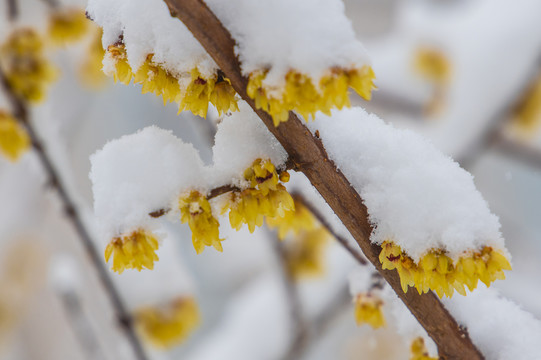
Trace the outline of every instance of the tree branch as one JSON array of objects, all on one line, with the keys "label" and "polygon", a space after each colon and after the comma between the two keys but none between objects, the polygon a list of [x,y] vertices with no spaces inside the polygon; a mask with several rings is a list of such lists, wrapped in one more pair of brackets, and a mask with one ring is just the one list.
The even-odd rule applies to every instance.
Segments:
[{"label": "tree branch", "polygon": [[313,136],[294,113],[290,112],[288,121],[275,128],[271,116],[262,110],[256,108],[254,101],[248,97],[246,90],[248,81],[242,74],[239,62],[234,51],[235,44],[229,33],[202,0],[164,0],[168,6],[172,16],[178,17],[187,27],[206,50],[229,79],[237,93],[249,104],[289,154],[289,158],[302,171],[331,207],[358,243],[365,255],[374,265],[417,319],[437,345],[440,357],[444,359],[483,359],[482,355],[471,341],[466,331],[461,328],[432,292],[421,295],[412,290],[406,293],[401,290],[399,275],[396,271],[383,270],[378,258],[381,248],[371,243],[369,239],[372,229],[368,221],[367,210],[360,197],[345,177],[328,157],[321,141]]},{"label": "tree branch", "polygon": [[12,107],[13,115],[25,128],[30,138],[32,147],[34,150],[47,175],[49,183],[55,190],[60,200],[63,205],[65,214],[79,237],[86,253],[97,273],[99,279],[113,307],[119,324],[127,339],[131,345],[135,355],[138,360],[147,360],[147,357],[134,331],[132,319],[125,307],[102,261],[101,254],[96,248],[85,226],[73,201],[62,182],[58,173],[51,159],[45,150],[37,133],[29,119],[27,104],[14,93],[2,70],[0,68],[0,86],[4,88],[7,97]]}]

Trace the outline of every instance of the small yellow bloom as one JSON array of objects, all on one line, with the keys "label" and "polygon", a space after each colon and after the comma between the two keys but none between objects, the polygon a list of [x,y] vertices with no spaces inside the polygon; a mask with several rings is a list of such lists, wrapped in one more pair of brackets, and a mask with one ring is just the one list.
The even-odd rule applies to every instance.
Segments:
[{"label": "small yellow bloom", "polygon": [[317,110],[329,115],[332,108],[340,109],[351,106],[349,101],[348,90],[351,86],[363,99],[370,100],[371,92],[374,87],[373,81],[375,77],[373,70],[366,65],[361,68],[345,69],[337,68],[330,70],[328,75],[323,76],[319,82],[318,86],[314,85],[313,80],[308,76],[297,71],[292,70],[286,75],[284,88],[279,91],[280,95],[276,98],[274,89],[265,87],[264,82],[267,71],[257,71],[250,74],[247,89],[247,93],[255,102],[257,108],[262,109],[272,116],[275,126],[288,120],[289,111],[296,111],[307,121],[311,115],[313,119]]},{"label": "small yellow bloom", "polygon": [[206,197],[196,191],[191,191],[188,195],[182,196],[179,200],[179,207],[181,214],[181,219],[182,223],[188,222],[190,228],[192,232],[192,243],[198,255],[204,250],[205,246],[212,246],[217,250],[223,252],[221,241],[225,240],[219,238],[219,223],[213,215],[211,207]]},{"label": "small yellow bloom", "polygon": [[134,73],[127,60],[125,46],[121,43],[109,46],[106,55],[114,60],[115,66],[113,74],[115,80],[127,85],[134,79],[134,83],[142,84],[142,93],[150,92],[163,97],[164,105],[168,102],[175,102],[179,104],[179,113],[185,110],[189,110],[194,114],[206,118],[209,103],[215,106],[219,114],[238,111],[238,107],[236,94],[229,80],[218,73],[210,78],[205,78],[196,67],[189,73],[190,81],[182,81],[186,75],[174,74],[165,69],[163,65],[153,61],[154,54],[148,55],[142,66]]},{"label": "small yellow bloom", "polygon": [[140,271],[144,268],[152,270],[154,267],[154,262],[160,260],[155,252],[159,248],[159,243],[156,237],[151,233],[143,229],[139,229],[127,235],[114,238],[107,246],[105,250],[105,261],[108,262],[112,255],[113,261],[112,270],[120,274],[127,269],[136,269]]},{"label": "small yellow bloom", "polygon": [[382,245],[382,249],[379,256],[383,269],[390,270],[397,269],[400,278],[403,291],[407,293],[408,287],[415,287],[420,294],[425,293],[431,290],[435,291],[440,298],[444,296],[452,297],[455,290],[462,295],[466,295],[465,286],[471,291],[475,289],[479,280],[488,286],[497,279],[505,279],[504,270],[511,270],[510,263],[502,252],[486,246],[477,252],[465,253],[454,263],[442,250],[432,250],[423,256],[417,264],[396,245],[389,241],[385,241]]},{"label": "small yellow bloom", "polygon": [[438,358],[436,357],[430,357],[427,349],[424,343],[424,339],[422,337],[418,337],[412,342],[411,349],[411,355],[410,360],[438,360]]},{"label": "small yellow bloom", "polygon": [[358,326],[365,324],[369,325],[375,329],[385,326],[385,320],[382,309],[383,305],[383,301],[378,297],[370,293],[363,294],[358,294],[354,299],[354,313],[356,322]]},{"label": "small yellow bloom", "polygon": [[102,38],[102,28],[96,28],[88,48],[86,57],[79,69],[79,77],[84,84],[93,89],[100,89],[105,85],[107,78],[102,70],[103,65],[102,63],[105,52],[102,46],[101,38]]},{"label": "small yellow bloom", "polygon": [[200,322],[200,316],[197,304],[193,298],[180,298],[162,307],[151,307],[149,306],[136,310],[134,316],[137,328],[146,340],[157,348],[168,349],[181,343],[197,328]]},{"label": "small yellow bloom", "polygon": [[535,82],[532,87],[521,100],[514,112],[512,119],[512,126],[523,135],[533,135],[538,130],[541,125],[541,74]]},{"label": "small yellow bloom", "polygon": [[451,74],[451,65],[448,59],[441,51],[434,49],[425,47],[417,48],[414,58],[414,68],[417,73],[418,74],[427,80],[435,84],[445,84],[450,80]]},{"label": "small yellow bloom", "polygon": [[49,23],[49,35],[52,41],[57,45],[65,45],[79,40],[86,34],[90,21],[87,19],[83,10],[75,9],[62,9],[56,11],[51,15]]},{"label": "small yellow bloom", "polygon": [[43,55],[43,41],[33,29],[18,29],[12,33],[5,43],[0,48],[0,66],[6,75],[6,79],[15,94],[28,101],[36,103],[42,101],[45,97],[45,89],[52,81],[56,79],[57,71]]},{"label": "small yellow bloom", "polygon": [[31,143],[28,135],[23,127],[7,112],[0,110],[0,151],[11,161],[15,161],[30,148]]},{"label": "small yellow bloom", "polygon": [[285,255],[288,272],[293,278],[297,280],[305,278],[311,278],[318,277],[324,274],[325,270],[325,248],[329,242],[330,234],[321,226],[313,230],[306,230],[302,231],[287,242],[285,248]]},{"label": "small yellow bloom", "polygon": [[279,238],[283,240],[289,232],[297,236],[302,232],[315,230],[318,224],[312,213],[301,203],[295,200],[294,205],[294,209],[285,211],[283,217],[269,218],[266,219],[267,225],[271,228],[277,228]]},{"label": "small yellow bloom", "polygon": [[251,187],[240,192],[236,192],[232,194],[232,199],[224,210],[230,209],[229,218],[231,226],[237,230],[239,230],[243,224],[247,224],[250,232],[254,231],[256,226],[259,227],[263,225],[263,221],[265,217],[283,217],[287,211],[294,209],[294,201],[283,185],[279,183],[279,177],[273,164],[269,161],[264,161],[257,158],[252,166],[245,171],[244,178],[249,182]]}]

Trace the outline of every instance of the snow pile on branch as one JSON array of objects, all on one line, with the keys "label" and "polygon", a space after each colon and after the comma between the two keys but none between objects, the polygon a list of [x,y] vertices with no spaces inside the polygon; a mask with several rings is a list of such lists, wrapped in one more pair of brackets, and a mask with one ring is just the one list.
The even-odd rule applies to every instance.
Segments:
[{"label": "snow pile on branch", "polygon": [[265,82],[270,86],[279,86],[283,83],[285,76],[290,70],[295,69],[308,75],[317,82],[331,67],[352,68],[368,64],[368,56],[362,45],[356,38],[350,21],[345,15],[343,2],[339,0],[262,0],[258,1],[246,0],[205,0],[208,5],[224,24],[238,44],[236,51],[241,62],[244,75],[248,75],[257,70],[270,69]]},{"label": "snow pile on branch", "polygon": [[370,221],[375,226],[371,240],[378,244],[390,239],[417,262],[423,254],[432,249],[444,249],[448,256],[455,260],[465,251],[478,249],[485,245],[504,250],[498,218],[489,211],[487,204],[475,187],[471,175],[437,150],[427,141],[410,131],[396,129],[386,124],[376,116],[367,113],[361,108],[333,112],[332,118],[322,115],[318,116],[315,122],[308,125],[313,131],[319,130],[324,145],[330,157],[342,171],[362,197],[368,209]]},{"label": "snow pile on branch", "polygon": [[164,65],[163,67],[175,74],[188,73],[196,67],[204,77],[210,77],[216,72],[217,68],[214,62],[180,20],[171,17],[165,1],[160,0],[89,0],[87,8],[88,15],[104,29],[103,42],[104,48],[119,41],[121,35],[126,46],[128,61],[131,67],[136,70],[143,64],[148,54],[154,54],[153,61]]},{"label": "snow pile on branch", "polygon": [[107,240],[122,233],[141,227],[151,227],[153,219],[147,214],[169,205],[176,195],[191,188],[200,188],[202,179],[206,178],[204,166],[197,152],[191,144],[185,144],[170,132],[152,126],[135,133],[110,142],[101,150],[91,156],[92,169],[90,175],[93,184],[94,208],[102,234]]}]

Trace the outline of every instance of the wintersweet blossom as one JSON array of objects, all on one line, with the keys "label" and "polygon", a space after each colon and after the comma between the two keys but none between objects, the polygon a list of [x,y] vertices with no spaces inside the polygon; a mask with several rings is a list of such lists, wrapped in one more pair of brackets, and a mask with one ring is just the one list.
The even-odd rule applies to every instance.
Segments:
[{"label": "wintersweet blossom", "polygon": [[144,268],[152,270],[154,267],[154,262],[159,260],[156,251],[160,245],[155,235],[143,229],[138,229],[128,234],[113,238],[106,247],[104,256],[107,263],[112,256],[113,259],[112,270],[120,274],[127,269],[136,269],[140,271]]},{"label": "wintersweet blossom", "polygon": [[86,17],[84,11],[77,9],[61,9],[52,13],[50,18],[48,31],[50,39],[57,45],[65,45],[79,40],[85,35],[89,27],[89,21]]},{"label": "wintersweet blossom", "polygon": [[8,113],[6,111],[0,110],[0,152],[4,155],[11,161],[15,161],[30,148],[30,139],[24,128]]},{"label": "wintersweet blossom", "polygon": [[383,305],[383,302],[380,298],[369,292],[370,293],[365,293],[357,294],[354,298],[354,312],[355,320],[358,326],[365,324],[369,325],[375,329],[385,326],[385,320],[382,309]]},{"label": "wintersweet blossom", "polygon": [[136,310],[134,316],[137,328],[148,342],[158,348],[168,349],[183,342],[197,327],[200,322],[200,316],[197,304],[192,297],[177,299],[161,307],[153,306],[147,306]]}]

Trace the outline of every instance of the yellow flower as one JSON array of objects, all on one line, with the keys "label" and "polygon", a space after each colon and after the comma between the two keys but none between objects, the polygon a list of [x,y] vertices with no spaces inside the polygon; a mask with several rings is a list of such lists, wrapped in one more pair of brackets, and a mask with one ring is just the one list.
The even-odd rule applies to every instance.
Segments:
[{"label": "yellow flower", "polygon": [[183,342],[198,326],[200,322],[200,316],[197,304],[193,298],[180,298],[162,307],[152,307],[148,306],[135,311],[134,316],[137,328],[146,340],[157,348],[168,349]]},{"label": "yellow flower", "polygon": [[51,16],[49,22],[49,27],[48,31],[51,39],[56,45],[63,45],[80,40],[85,34],[88,28],[90,22],[86,17],[84,11],[77,9],[62,9],[54,12]]},{"label": "yellow flower", "polygon": [[157,239],[153,234],[142,229],[139,229],[129,234],[112,239],[105,249],[105,261],[108,262],[112,255],[113,261],[112,270],[120,274],[127,269],[136,269],[139,271],[145,268],[152,270],[154,267],[154,262],[160,260],[155,252],[159,248],[159,243]]},{"label": "yellow flower", "polygon": [[348,95],[348,88],[353,88],[359,95],[367,100],[371,99],[371,92],[374,87],[373,82],[375,76],[373,70],[366,65],[361,68],[346,69],[335,68],[320,79],[318,86],[314,85],[313,80],[308,76],[292,69],[286,76],[284,89],[280,89],[278,96],[274,95],[276,91],[265,86],[264,81],[267,75],[267,71],[257,71],[250,74],[247,89],[247,93],[255,102],[257,108],[262,109],[272,115],[275,127],[288,119],[289,111],[296,111],[307,121],[311,115],[313,119],[317,110],[329,115],[332,108],[342,109],[344,107],[351,107]]},{"label": "yellow flower", "polygon": [[429,81],[436,84],[443,84],[448,82],[451,76],[451,65],[449,61],[441,51],[430,48],[422,47],[418,48],[414,56],[414,68],[417,73],[424,78]]},{"label": "yellow flower", "polygon": [[153,61],[153,54],[149,54],[143,64],[134,74],[128,62],[124,45],[120,43],[109,46],[106,55],[114,60],[115,66],[112,74],[115,80],[128,85],[133,78],[135,83],[142,85],[142,93],[150,92],[163,97],[164,105],[168,102],[175,102],[179,104],[179,113],[185,110],[189,110],[196,115],[206,118],[209,102],[215,106],[220,115],[227,112],[238,111],[238,107],[236,94],[229,80],[218,73],[210,78],[204,78],[196,67],[190,72],[190,81],[185,81],[180,75],[171,73],[160,64]]},{"label": "yellow flower", "polygon": [[106,82],[107,78],[102,70],[103,65],[102,63],[105,52],[102,46],[101,38],[102,38],[102,28],[97,28],[93,35],[87,51],[87,55],[80,67],[79,72],[79,77],[83,83],[93,89],[99,89],[103,87]]},{"label": "yellow flower", "polygon": [[0,49],[0,65],[6,75],[6,79],[15,94],[28,101],[37,103],[43,100],[45,96],[45,89],[48,84],[56,79],[56,70],[43,55],[43,41],[34,30],[28,29],[19,29],[14,31]]},{"label": "yellow flower", "polygon": [[283,217],[269,218],[266,219],[267,225],[271,228],[277,228],[279,238],[283,240],[286,236],[290,232],[297,236],[302,232],[316,230],[317,221],[311,212],[301,203],[297,201],[294,201],[294,209],[285,211]]},{"label": "yellow flower", "polygon": [[251,187],[242,191],[233,193],[231,201],[227,205],[223,212],[230,208],[229,218],[231,226],[237,230],[239,230],[243,224],[247,224],[250,232],[254,231],[256,226],[261,227],[263,224],[264,217],[281,217],[285,216],[286,211],[294,209],[294,201],[283,185],[279,183],[280,179],[273,164],[269,161],[264,161],[258,158],[249,169],[247,169],[244,174],[245,180],[249,181]]},{"label": "yellow flower", "polygon": [[514,112],[512,120],[514,127],[524,135],[533,135],[541,124],[541,74],[535,82],[532,87],[521,100]]},{"label": "yellow flower", "polygon": [[383,301],[379,298],[370,293],[363,294],[358,294],[354,299],[354,313],[356,322],[358,326],[365,324],[369,325],[375,329],[385,326],[385,319],[382,310],[383,305]]},{"label": "yellow flower", "polygon": [[287,242],[285,248],[285,254],[288,271],[291,276],[297,280],[304,278],[317,277],[325,273],[325,251],[330,235],[323,227],[319,227],[313,230],[306,230],[302,231]]},{"label": "yellow flower", "polygon": [[510,263],[501,251],[485,246],[479,251],[465,253],[454,263],[442,250],[432,250],[423,256],[417,264],[396,245],[389,241],[384,241],[379,257],[383,269],[391,270],[397,269],[400,278],[403,291],[407,293],[408,287],[415,287],[420,294],[425,293],[431,290],[435,291],[440,298],[444,295],[451,297],[455,290],[462,295],[466,295],[465,286],[472,292],[480,279],[487,286],[497,279],[505,279],[504,270],[511,270]]},{"label": "yellow flower", "polygon": [[0,151],[11,161],[15,161],[30,148],[31,143],[28,135],[23,127],[11,115],[4,111],[0,110]]},{"label": "yellow flower", "polygon": [[204,250],[205,246],[212,246],[217,250],[223,252],[221,241],[225,240],[219,238],[219,223],[212,214],[212,210],[209,202],[202,194],[196,191],[191,191],[188,195],[182,196],[179,200],[179,207],[181,214],[181,219],[182,223],[188,222],[190,228],[192,232],[192,243],[198,255]]},{"label": "yellow flower", "polygon": [[411,349],[411,355],[410,360],[438,360],[438,358],[436,357],[430,357],[427,349],[424,343],[424,339],[422,337],[418,337],[412,342]]}]

